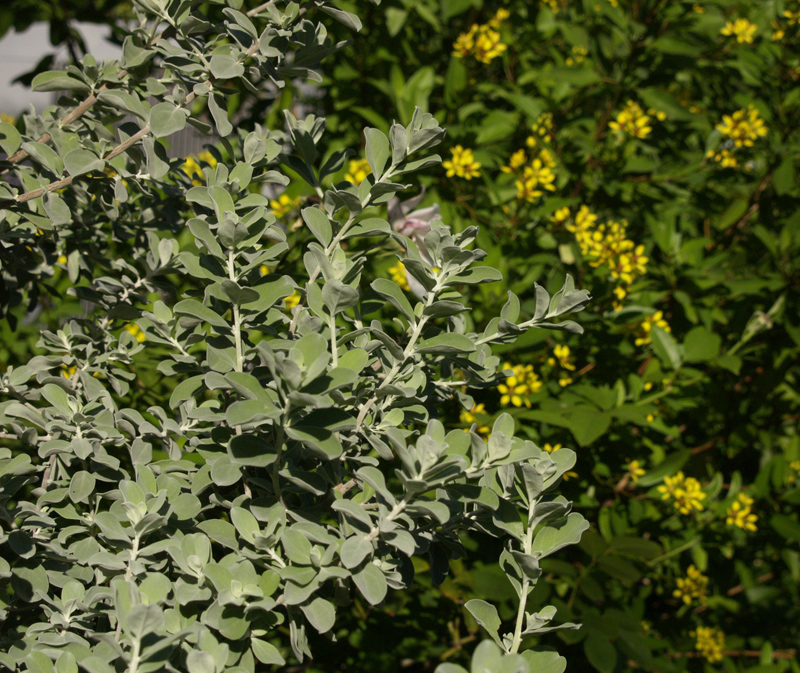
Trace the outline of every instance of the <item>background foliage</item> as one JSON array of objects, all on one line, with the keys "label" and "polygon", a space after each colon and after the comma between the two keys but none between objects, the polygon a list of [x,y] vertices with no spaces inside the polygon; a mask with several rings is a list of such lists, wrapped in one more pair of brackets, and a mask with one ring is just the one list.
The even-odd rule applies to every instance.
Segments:
[{"label": "background foliage", "polygon": [[[800,565],[798,398],[798,191],[797,176],[800,58],[797,4],[789,2],[685,2],[606,0],[483,3],[469,0],[391,0],[376,7],[358,7],[365,24],[359,39],[328,62],[323,96],[289,85],[279,101],[248,107],[245,91],[228,99],[230,111],[274,123],[282,107],[302,104],[325,112],[336,146],[361,153],[363,124],[388,131],[391,120],[408,123],[416,106],[430,110],[448,130],[446,164],[428,179],[422,208],[435,204],[456,230],[480,222],[479,243],[507,280],[477,288],[472,296],[479,323],[498,313],[510,288],[521,297],[523,311],[532,311],[534,282],[556,285],[569,271],[596,296],[582,320],[587,334],[572,339],[533,332],[496,351],[519,370],[513,390],[473,390],[477,407],[471,417],[451,407],[449,421],[488,429],[499,413],[508,412],[540,447],[576,447],[579,462],[563,488],[592,523],[578,550],[543,564],[546,579],[535,592],[560,608],[560,617],[583,623],[583,629],[548,636],[580,671],[660,670],[797,671]],[[335,656],[366,671],[428,666],[442,658],[462,661],[479,631],[462,604],[474,598],[499,600],[502,620],[513,619],[516,595],[493,562],[493,543],[476,533],[465,542],[472,559],[452,562],[453,575],[437,588],[420,574],[413,589],[393,595],[380,610],[358,603],[342,623]],[[297,185],[272,207],[291,224],[313,192]],[[405,272],[387,254],[375,272],[402,282]],[[360,182],[370,169],[356,162],[341,172]],[[382,651],[367,646],[377,634],[390,640]],[[433,625],[444,620],[451,625],[445,637]]]}]

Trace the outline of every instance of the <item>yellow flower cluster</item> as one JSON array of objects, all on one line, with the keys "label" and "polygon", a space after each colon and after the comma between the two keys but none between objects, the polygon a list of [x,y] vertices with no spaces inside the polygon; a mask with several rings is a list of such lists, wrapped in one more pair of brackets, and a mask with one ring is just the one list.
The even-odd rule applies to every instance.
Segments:
[{"label": "yellow flower cluster", "polygon": [[636,483],[640,477],[645,475],[646,471],[639,460],[629,460],[626,465],[626,471],[630,478],[633,483]]},{"label": "yellow flower cluster", "polygon": [[609,128],[613,131],[619,134],[627,134],[633,137],[641,139],[645,138],[652,131],[651,120],[651,115],[662,121],[666,118],[665,113],[656,110],[650,109],[645,113],[644,109],[637,103],[632,100],[628,100],[623,109],[618,114],[614,121],[609,122]]},{"label": "yellow flower cluster", "polygon": [[720,629],[713,627],[698,627],[696,631],[692,631],[690,635],[696,638],[696,643],[695,648],[708,662],[713,663],[722,660],[725,641],[725,635]]},{"label": "yellow flower cluster", "polygon": [[533,149],[537,147],[540,142],[551,143],[554,127],[552,113],[543,113],[538,117],[536,122],[531,127],[532,135],[526,139],[527,146]]},{"label": "yellow flower cluster", "polygon": [[562,447],[563,446],[559,443],[552,445],[546,442],[542,448],[542,449],[548,453],[552,453],[557,451],[561,449]]},{"label": "yellow flower cluster", "polygon": [[721,30],[722,36],[735,36],[738,43],[752,43],[757,29],[756,25],[743,18],[739,18],[734,21],[727,21],[725,25]]},{"label": "yellow flower cluster", "polygon": [[559,377],[559,383],[563,388],[572,383],[572,379],[567,372],[576,370],[571,354],[570,349],[566,344],[559,344],[554,347],[553,352],[554,357],[548,358],[547,363],[550,367],[555,367],[557,363],[562,370],[568,370],[560,372]]},{"label": "yellow flower cluster", "polygon": [[468,411],[463,409],[460,413],[460,418],[461,422],[471,427],[473,423],[477,425],[476,433],[487,440],[490,435],[490,427],[482,422],[476,415],[487,415],[484,404],[473,404],[472,408]]},{"label": "yellow flower cluster", "polygon": [[198,154],[196,158],[192,156],[187,157],[183,164],[181,165],[181,169],[191,181],[194,186],[202,186],[205,182],[205,177],[202,171],[203,163],[213,168],[218,164],[216,157],[209,151],[205,151]]},{"label": "yellow flower cluster", "polygon": [[513,375],[505,379],[504,382],[498,385],[498,389],[501,394],[501,404],[505,406],[512,405],[518,407],[524,406],[531,407],[531,403],[527,397],[531,394],[537,392],[542,388],[542,383],[538,376],[533,370],[533,365],[511,365],[505,362],[504,369],[512,369]]},{"label": "yellow flower cluster", "polygon": [[350,159],[348,167],[348,171],[345,176],[345,180],[353,184],[358,185],[369,175],[371,174],[371,169],[367,160],[368,159]]},{"label": "yellow flower cluster", "polygon": [[662,494],[662,500],[666,500],[673,499],[675,508],[681,513],[685,515],[691,514],[693,510],[702,511],[704,508],[702,502],[707,496],[702,492],[700,484],[695,478],[691,477],[686,478],[682,472],[678,472],[675,476],[665,478],[665,483],[656,489]]},{"label": "yellow flower cluster", "polygon": [[647,317],[638,325],[635,341],[636,346],[646,345],[651,343],[652,326],[657,326],[667,332],[671,332],[671,328],[663,317],[663,311],[658,311]]},{"label": "yellow flower cluster", "polygon": [[460,145],[456,145],[451,151],[451,159],[444,161],[442,165],[446,170],[447,177],[457,176],[469,180],[480,175],[480,171],[481,163],[475,161],[473,153],[471,149],[464,148]]},{"label": "yellow flower cluster", "polygon": [[68,367],[62,364],[61,369],[62,374],[66,379],[70,379],[77,371],[77,366],[75,365]]},{"label": "yellow flower cluster", "polygon": [[300,209],[301,199],[299,196],[293,199],[283,192],[276,200],[270,200],[270,209],[277,219],[281,219],[291,212]]},{"label": "yellow flower cluster", "polygon": [[124,329],[134,337],[136,338],[137,342],[141,343],[146,340],[146,336],[139,326],[133,323],[129,323],[125,325]]},{"label": "yellow flower cluster", "polygon": [[695,600],[702,605],[707,601],[707,589],[709,581],[708,577],[703,575],[694,565],[690,565],[687,571],[687,578],[677,578],[677,586],[672,595],[682,600],[688,607]]},{"label": "yellow flower cluster", "polygon": [[751,105],[747,108],[735,111],[732,115],[724,115],[722,122],[715,127],[723,136],[731,139],[737,148],[743,146],[752,147],[757,139],[767,135],[768,129],[755,106]]},{"label": "yellow flower cluster", "polygon": [[391,275],[391,280],[395,282],[402,290],[409,291],[410,287],[407,278],[405,267],[399,260],[397,264],[389,268],[387,272]]},{"label": "yellow flower cluster", "polygon": [[557,13],[566,6],[566,0],[541,0],[542,4],[548,7],[553,13]]},{"label": "yellow flower cluster", "polygon": [[724,168],[738,168],[738,161],[731,150],[727,149],[722,149],[718,152],[711,150],[708,151],[705,156],[720,164]]},{"label": "yellow flower cluster", "polygon": [[566,65],[571,67],[572,66],[581,64],[586,58],[588,54],[588,50],[584,47],[578,45],[574,45],[571,50],[571,55],[566,60]]},{"label": "yellow flower cluster", "polygon": [[755,532],[757,529],[756,523],[758,516],[752,512],[753,499],[743,493],[739,493],[736,500],[727,510],[726,524],[738,527],[746,531]]},{"label": "yellow flower cluster", "polygon": [[497,29],[503,21],[507,20],[510,15],[507,9],[499,9],[493,18],[486,24],[473,24],[469,31],[458,36],[453,46],[453,54],[460,58],[466,58],[472,56],[480,62],[488,64],[494,59],[502,55],[507,49],[507,45],[501,41],[501,37]]},{"label": "yellow flower cluster", "polygon": [[644,255],[644,246],[635,244],[631,239],[627,238],[627,221],[597,224],[598,217],[584,204],[576,214],[572,222],[568,222],[569,212],[565,207],[556,211],[553,220],[559,223],[566,222],[566,229],[574,234],[582,254],[593,267],[607,266],[611,276],[617,283],[614,293],[619,301],[627,295],[630,285],[639,277],[645,274],[649,258]]}]

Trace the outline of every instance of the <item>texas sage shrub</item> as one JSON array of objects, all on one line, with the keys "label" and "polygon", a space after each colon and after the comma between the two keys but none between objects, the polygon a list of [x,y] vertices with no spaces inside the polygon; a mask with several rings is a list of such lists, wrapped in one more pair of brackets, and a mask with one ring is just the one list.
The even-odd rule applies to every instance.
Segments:
[{"label": "texas sage shrub", "polygon": [[[556,452],[575,445],[579,459],[563,487],[593,526],[562,558],[545,560],[538,594],[584,628],[557,634],[572,667],[603,672],[644,669],[678,673],[714,665],[730,670],[796,670],[800,595],[800,489],[798,293],[800,234],[798,223],[798,7],[796,2],[615,0],[480,3],[476,0],[391,0],[367,9],[363,38],[335,56],[323,85],[329,97],[308,102],[325,109],[343,147],[358,147],[363,120],[380,128],[391,117],[407,120],[417,106],[429,111],[449,129],[439,173],[421,178],[429,189],[417,208],[435,207],[457,229],[480,221],[479,245],[504,275],[503,283],[473,287],[474,320],[483,325],[504,304],[506,289],[518,293],[523,309],[536,299],[532,288],[571,273],[595,294],[580,338],[534,331],[496,350],[517,374],[494,389],[474,390],[475,409],[450,411],[488,434],[496,416],[509,412],[537,445]],[[419,660],[433,660],[442,651],[453,658],[477,631],[461,605],[468,599],[494,597],[503,616],[514,614],[515,596],[489,557],[471,556],[459,576],[412,597],[453,624],[446,642],[419,643]],[[380,273],[412,284],[405,270],[386,259]],[[400,599],[386,609],[401,611]]]},{"label": "texas sage shrub", "polygon": [[[535,610],[529,597],[542,573],[541,560],[579,539],[588,524],[555,489],[576,459],[570,450],[551,455],[516,433],[512,416],[499,415],[489,437],[446,423],[452,408],[471,409],[469,390],[491,388],[510,375],[492,348],[532,329],[581,331],[563,315],[582,310],[590,297],[569,278],[552,297],[542,286],[526,315],[511,292],[498,316],[477,329],[464,290],[501,279],[474,244],[478,227],[452,232],[438,217],[406,230],[408,211],[392,202],[394,229],[383,210],[414,172],[436,164],[444,131],[430,114],[417,110],[406,124],[364,131],[368,179],[336,180],[349,153],[327,149],[324,117],[286,113],[281,127],[233,128],[225,100],[237,87],[278,100],[288,78],[319,78],[319,61],[344,46],[330,41],[319,11],[357,30],[357,17],[321,0],[304,4],[268,2],[244,13],[240,0],[216,1],[225,19],[215,22],[195,0],[135,0],[136,24],[125,37],[121,61],[97,63],[90,55],[63,70],[38,73],[34,89],[65,92],[58,105],[0,126],[0,243],[5,329],[41,327],[35,354],[26,362],[9,363],[0,377],[0,571],[1,663],[10,670],[105,673],[253,671],[310,657],[315,633],[335,639],[337,618],[355,598],[374,606],[415,578],[413,559],[424,556],[437,583],[447,577],[449,560],[467,553],[458,535],[472,529],[506,541],[499,562],[519,598],[516,616],[505,629],[494,605],[475,599],[466,606],[493,639],[477,649],[475,665],[515,671],[564,671],[564,659],[553,652],[521,651],[523,638],[572,624],[553,624],[554,606]],[[213,123],[220,142],[197,160],[169,159],[164,145],[188,124],[207,132]],[[313,193],[291,227],[278,220],[262,187],[292,188],[300,181]],[[395,256],[416,282],[411,296],[387,278],[368,279],[378,250]]]}]

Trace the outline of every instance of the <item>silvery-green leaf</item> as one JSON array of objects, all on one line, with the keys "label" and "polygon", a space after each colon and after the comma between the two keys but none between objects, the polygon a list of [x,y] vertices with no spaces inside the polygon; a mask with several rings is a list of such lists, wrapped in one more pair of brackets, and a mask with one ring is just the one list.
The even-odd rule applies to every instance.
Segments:
[{"label": "silvery-green leaf", "polygon": [[352,579],[364,597],[371,605],[375,605],[383,601],[387,592],[387,586],[385,577],[378,567],[369,561],[362,570],[352,575]]},{"label": "silvery-green leaf", "polygon": [[498,646],[502,646],[498,632],[500,627],[501,623],[497,610],[493,605],[485,601],[478,599],[473,599],[466,602],[464,606],[472,615],[477,623],[484,628]]}]

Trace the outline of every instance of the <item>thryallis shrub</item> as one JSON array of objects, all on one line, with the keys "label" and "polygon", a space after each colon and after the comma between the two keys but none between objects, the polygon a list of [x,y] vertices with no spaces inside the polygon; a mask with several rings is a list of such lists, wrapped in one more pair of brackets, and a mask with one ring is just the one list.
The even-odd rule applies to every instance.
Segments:
[{"label": "thryallis shrub", "polygon": [[[458,533],[472,529],[508,540],[499,562],[519,597],[518,613],[506,633],[492,604],[476,599],[466,606],[492,638],[475,656],[497,670],[562,672],[565,663],[555,652],[520,652],[524,637],[555,628],[553,606],[534,611],[528,600],[546,556],[579,539],[587,524],[566,499],[551,494],[576,459],[568,449],[549,453],[516,435],[511,415],[497,417],[487,442],[477,429],[445,428],[446,408],[472,409],[474,401],[464,390],[494,387],[509,375],[491,348],[533,328],[580,331],[574,322],[553,320],[582,309],[590,297],[569,279],[552,297],[540,286],[526,318],[512,292],[500,314],[477,332],[463,290],[501,278],[475,246],[476,226],[454,233],[431,216],[409,236],[394,230],[382,213],[384,204],[409,186],[396,181],[440,160],[431,151],[445,135],[433,116],[417,111],[406,125],[364,131],[366,165],[358,182],[333,182],[348,153],[324,151],[324,118],[285,116],[286,130],[232,128],[224,98],[238,87],[277,96],[287,77],[317,77],[317,62],[336,48],[313,18],[317,9],[357,30],[358,18],[320,0],[303,5],[267,3],[245,14],[237,1],[221,2],[224,21],[213,20],[192,0],[136,0],[137,26],[125,40],[122,62],[97,64],[90,56],[65,70],[37,75],[35,88],[68,92],[59,106],[25,118],[22,129],[3,123],[0,246],[3,256],[3,308],[9,319],[34,324],[43,306],[65,301],[70,317],[42,327],[37,356],[7,368],[0,378],[0,484],[1,664],[11,670],[106,673],[250,671],[310,656],[312,634],[328,634],[355,594],[372,606],[414,579],[413,557],[425,556],[437,583],[447,576],[449,559],[466,554]],[[215,124],[221,146],[190,162],[169,159],[162,143],[189,123],[205,130]],[[301,180],[313,191],[296,224],[287,227],[269,208],[271,200],[289,214],[298,202],[263,196],[260,184],[282,187]],[[412,300],[390,279],[367,281],[376,249],[395,254],[416,285]],[[115,128],[124,113],[136,119]]]}]

